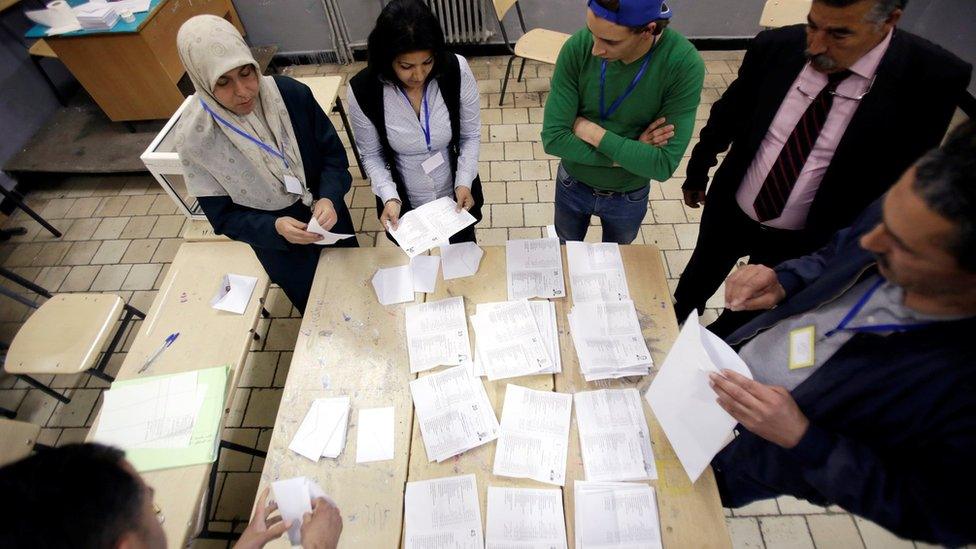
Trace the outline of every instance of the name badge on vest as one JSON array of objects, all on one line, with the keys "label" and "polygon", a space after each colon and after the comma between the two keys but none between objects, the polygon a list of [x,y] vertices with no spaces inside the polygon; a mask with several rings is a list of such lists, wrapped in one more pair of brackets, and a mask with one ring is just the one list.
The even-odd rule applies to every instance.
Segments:
[{"label": "name badge on vest", "polygon": [[792,330],[789,335],[789,369],[792,370],[813,366],[815,362],[815,327],[811,325],[805,327]]},{"label": "name badge on vest", "polygon": [[304,194],[304,188],[300,180],[294,176],[290,174],[284,174],[284,182],[287,192],[291,194],[299,195],[299,196]]},{"label": "name badge on vest", "polygon": [[444,163],[443,154],[439,152],[430,157],[421,164],[425,174],[429,175],[436,169]]}]

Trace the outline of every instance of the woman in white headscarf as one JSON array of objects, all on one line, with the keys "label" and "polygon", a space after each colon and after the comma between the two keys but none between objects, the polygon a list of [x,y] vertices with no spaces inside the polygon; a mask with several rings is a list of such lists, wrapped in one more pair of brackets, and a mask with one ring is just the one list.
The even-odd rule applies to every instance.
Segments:
[{"label": "woman in white headscarf", "polygon": [[[353,224],[343,198],[352,185],[345,150],[331,122],[305,85],[285,76],[263,76],[238,30],[224,19],[209,14],[190,18],[180,29],[177,40],[180,57],[196,89],[194,99],[178,121],[176,147],[180,156],[189,193],[196,197],[216,233],[250,244],[272,281],[280,285],[295,307],[304,312],[321,247],[322,235],[307,231],[312,218],[324,229],[341,234],[354,234]],[[337,242],[335,246],[359,246],[354,236]]]}]

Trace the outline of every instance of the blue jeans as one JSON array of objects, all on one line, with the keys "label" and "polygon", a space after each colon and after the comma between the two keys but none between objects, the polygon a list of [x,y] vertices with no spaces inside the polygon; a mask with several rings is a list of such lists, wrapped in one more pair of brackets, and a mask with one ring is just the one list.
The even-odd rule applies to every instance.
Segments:
[{"label": "blue jeans", "polygon": [[583,241],[590,223],[590,218],[594,215],[600,218],[602,229],[602,241],[629,245],[636,237],[648,207],[649,185],[637,190],[622,193],[597,191],[568,174],[564,167],[560,164],[556,178],[554,223],[557,234],[561,241]]}]

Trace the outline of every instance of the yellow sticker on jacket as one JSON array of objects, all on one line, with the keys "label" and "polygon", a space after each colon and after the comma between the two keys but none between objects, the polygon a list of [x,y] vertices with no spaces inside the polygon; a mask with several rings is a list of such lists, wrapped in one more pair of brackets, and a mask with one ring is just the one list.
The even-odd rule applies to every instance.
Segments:
[{"label": "yellow sticker on jacket", "polygon": [[814,347],[815,339],[815,327],[812,325],[796,329],[791,331],[789,337],[789,369],[793,370],[813,366],[815,362],[815,351]]}]

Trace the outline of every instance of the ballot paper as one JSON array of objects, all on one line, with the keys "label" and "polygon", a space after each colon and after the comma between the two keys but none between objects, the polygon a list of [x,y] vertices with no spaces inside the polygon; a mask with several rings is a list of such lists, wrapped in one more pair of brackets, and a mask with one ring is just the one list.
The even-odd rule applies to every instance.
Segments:
[{"label": "ballot paper", "polygon": [[452,366],[463,365],[470,368],[471,356],[470,343],[465,313],[463,296],[407,306],[405,316],[407,343],[411,373],[417,373],[442,365]]},{"label": "ballot paper", "polygon": [[532,489],[499,487],[489,486],[487,496],[487,512],[486,549],[558,549],[567,547],[562,490],[556,489]]},{"label": "ballot paper", "polygon": [[360,409],[357,424],[357,438],[356,463],[363,463],[390,460],[394,458],[395,420],[394,407],[388,407],[378,408]]},{"label": "ballot paper", "polygon": [[582,458],[586,480],[597,481],[619,481],[656,479],[657,475],[648,426],[639,395],[635,388],[579,392],[574,395]]},{"label": "ballot paper", "polygon": [[417,292],[430,293],[435,291],[438,270],[441,262],[441,258],[437,256],[425,255],[421,255],[410,258],[410,266],[413,283],[413,290]]},{"label": "ballot paper", "polygon": [[324,238],[314,243],[320,245],[331,245],[343,239],[354,237],[356,235],[350,234],[333,233],[321,227],[316,218],[312,217],[308,223],[306,229],[309,232],[321,235]]},{"label": "ballot paper", "polygon": [[613,302],[582,303],[574,306],[568,315],[571,334],[585,381],[647,375],[652,364],[652,359],[641,330],[634,303],[628,300]]},{"label": "ballot paper", "polygon": [[[558,331],[556,321],[555,304],[547,300],[535,300],[527,302],[531,308],[535,321],[552,364],[550,368],[535,373],[561,373],[561,359],[559,350]],[[484,361],[481,357],[482,353],[481,349],[476,338],[473,372],[476,376],[485,376]],[[469,317],[475,327],[479,321],[479,314],[511,302],[499,302],[497,303],[486,303],[478,304],[477,308],[478,314]]]},{"label": "ballot paper", "polygon": [[292,525],[288,530],[288,537],[292,546],[301,546],[301,528],[304,515],[311,512],[314,499],[321,498],[332,501],[315,481],[306,477],[295,477],[289,479],[272,482],[271,487],[274,501],[277,505],[279,513],[283,521],[292,521]]},{"label": "ballot paper", "polygon": [[644,395],[691,481],[695,482],[717,453],[730,441],[736,422],[716,401],[717,395],[709,385],[708,373],[729,369],[749,378],[754,378],[746,364],[722,339],[700,325],[696,311],[691,312],[653,382]]},{"label": "ballot paper", "polygon": [[404,496],[405,524],[404,549],[482,549],[484,545],[477,482],[474,474],[406,483]]},{"label": "ballot paper", "polygon": [[336,458],[340,454],[345,442],[350,402],[348,397],[314,399],[302,423],[292,439],[289,449],[315,462],[321,457],[327,457]]},{"label": "ballot paper", "polygon": [[440,253],[444,280],[449,280],[471,276],[477,273],[484,252],[475,242],[463,242],[458,244],[442,245],[440,248]]},{"label": "ballot paper", "polygon": [[72,8],[82,28],[92,30],[109,30],[119,21],[119,11],[113,4],[94,2],[96,3],[88,2]]},{"label": "ballot paper", "polygon": [[433,374],[419,377],[410,382],[410,388],[425,447],[429,461],[441,461],[498,438],[499,426],[481,380],[473,376],[467,367],[458,366]]},{"label": "ballot paper", "polygon": [[[136,13],[148,11],[152,0],[112,0],[111,5],[116,8],[116,10],[120,12],[123,10],[127,9],[134,14]],[[107,0],[90,0],[90,3],[105,3]]]},{"label": "ballot paper", "polygon": [[45,35],[52,36],[77,31],[82,28],[74,12],[67,3],[63,2],[58,4],[53,3],[49,8],[38,10],[25,10],[24,13],[29,19],[38,24],[49,27]]},{"label": "ballot paper", "polygon": [[646,484],[603,482],[592,482],[576,480],[574,484],[575,514],[575,548],[580,549],[596,548],[657,549],[662,547],[659,517],[654,489]]},{"label": "ballot paper", "polygon": [[550,484],[564,486],[573,395],[569,394],[533,390],[510,384],[506,388],[501,424],[501,433],[496,447],[493,471],[495,475],[519,478],[528,478]]},{"label": "ballot paper", "polygon": [[494,380],[553,371],[553,364],[550,358],[550,351],[538,328],[532,309],[527,301],[511,301],[488,305],[479,305],[477,314],[470,318],[476,331],[479,351],[479,363],[490,380]]},{"label": "ballot paper", "polygon": [[397,228],[386,227],[390,234],[409,257],[414,257],[434,247],[448,243],[451,236],[463,229],[475,223],[476,219],[466,210],[456,211],[457,203],[449,197],[444,197],[423,205],[412,210],[400,217]]},{"label": "ballot paper", "polygon": [[258,280],[256,277],[233,274],[226,274],[223,278],[217,292],[210,302],[212,308],[239,314],[243,314],[247,308],[252,294]]},{"label": "ballot paper", "polygon": [[566,249],[573,303],[578,304],[592,302],[629,300],[629,291],[618,243],[600,243],[566,242]]},{"label": "ballot paper", "polygon": [[506,241],[507,283],[509,301],[536,297],[547,298],[565,297],[562,261],[559,240],[555,238],[545,238],[541,239],[513,240]]},{"label": "ballot paper", "polygon": [[372,279],[372,284],[378,300],[382,306],[414,301],[414,294],[413,275],[409,265],[390,268],[378,269]]}]

